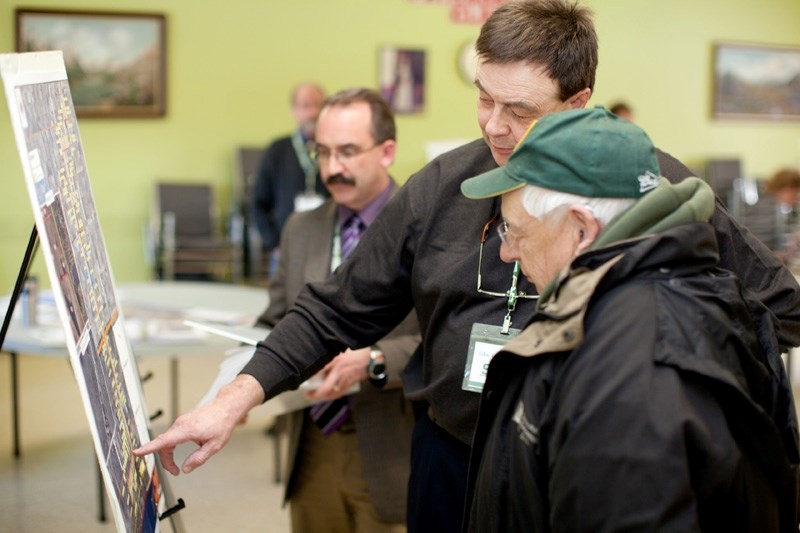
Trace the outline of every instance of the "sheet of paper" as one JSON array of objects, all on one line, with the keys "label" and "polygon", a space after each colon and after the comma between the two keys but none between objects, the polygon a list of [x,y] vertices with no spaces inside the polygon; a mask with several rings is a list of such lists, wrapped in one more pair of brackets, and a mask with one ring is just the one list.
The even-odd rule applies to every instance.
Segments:
[{"label": "sheet of paper", "polygon": [[[225,359],[221,362],[219,372],[208,390],[196,406],[202,406],[212,401],[217,395],[222,387],[234,380],[254,354],[255,346],[242,346],[227,351]],[[257,408],[261,412],[265,411],[271,415],[279,415],[306,408],[314,404],[306,396],[306,392],[319,386],[321,381],[314,376],[300,385],[297,390],[283,392]],[[361,390],[358,383],[346,392],[352,394]]]}]

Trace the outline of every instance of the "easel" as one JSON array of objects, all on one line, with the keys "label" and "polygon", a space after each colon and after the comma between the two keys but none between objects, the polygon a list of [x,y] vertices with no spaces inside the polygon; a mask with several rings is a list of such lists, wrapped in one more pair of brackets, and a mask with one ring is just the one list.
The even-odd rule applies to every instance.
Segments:
[{"label": "easel", "polygon": [[[2,350],[14,311],[26,279],[39,242],[37,229],[34,224],[23,258],[0,332],[0,352]],[[169,518],[170,523],[174,532],[180,533],[184,531],[182,521],[176,513],[185,507],[184,499],[178,498],[176,502],[171,495],[171,491],[159,459],[156,456],[156,468],[167,507],[165,511],[158,516],[159,521]],[[8,352],[11,358],[12,416],[14,457],[18,459],[21,455],[19,436],[18,385],[17,352]],[[96,463],[98,484],[98,521],[106,522],[105,503],[106,494],[100,465]],[[159,409],[150,419],[154,419],[162,413]]]}]

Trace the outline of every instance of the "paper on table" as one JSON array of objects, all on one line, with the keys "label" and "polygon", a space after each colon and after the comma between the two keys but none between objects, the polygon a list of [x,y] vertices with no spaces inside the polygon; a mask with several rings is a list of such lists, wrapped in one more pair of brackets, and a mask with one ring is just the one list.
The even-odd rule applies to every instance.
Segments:
[{"label": "paper on table", "polygon": [[[198,403],[198,407],[211,402],[217,395],[222,387],[233,381],[253,355],[255,350],[255,346],[242,346],[226,351],[226,356],[220,365],[220,370],[210,388]],[[279,415],[305,408],[313,404],[305,395],[305,391],[312,390],[319,386],[321,382],[318,378],[313,377],[301,384],[297,390],[284,392],[266,402],[260,409],[266,409],[270,414]],[[355,384],[346,393],[351,394],[360,391],[360,384]]]},{"label": "paper on table", "polygon": [[232,326],[213,323],[200,322],[192,320],[183,320],[184,324],[198,330],[211,333],[254,346],[259,342],[263,340],[269,335],[270,329],[262,327],[252,326]]},{"label": "paper on table", "polygon": [[211,322],[220,324],[235,325],[241,325],[250,324],[255,320],[252,316],[237,312],[216,309],[200,308],[187,309],[183,314],[185,319],[201,322]]}]

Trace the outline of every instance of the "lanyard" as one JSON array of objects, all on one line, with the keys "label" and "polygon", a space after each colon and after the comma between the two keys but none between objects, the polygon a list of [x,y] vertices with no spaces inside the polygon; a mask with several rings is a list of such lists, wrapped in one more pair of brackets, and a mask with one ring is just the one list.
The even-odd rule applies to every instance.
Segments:
[{"label": "lanyard", "polygon": [[340,265],[342,261],[341,252],[341,231],[340,224],[337,216],[337,220],[334,226],[333,240],[332,247],[331,272],[332,272]]},{"label": "lanyard", "polygon": [[508,290],[503,293],[488,291],[482,289],[481,284],[482,280],[481,269],[483,254],[483,246],[487,238],[488,232],[492,225],[501,215],[496,212],[483,228],[479,253],[478,280],[477,292],[493,296],[507,297],[507,312],[504,318],[501,333],[508,334],[512,324],[511,315],[515,309],[519,298],[536,299],[539,297],[526,295],[524,291],[518,291],[518,282],[521,271],[521,267],[519,261],[515,261],[513,268],[511,284]]},{"label": "lanyard", "polygon": [[311,195],[315,194],[315,185],[317,172],[318,168],[315,162],[311,158],[303,140],[299,130],[293,133],[291,137],[292,143],[294,149],[301,167],[305,174],[305,193]]},{"label": "lanyard", "polygon": [[515,261],[512,276],[512,283],[507,293],[508,297],[507,302],[507,312],[504,318],[503,324],[501,332],[508,335],[511,324],[511,313],[515,310],[519,295],[517,288],[518,279],[521,270],[519,261]]}]

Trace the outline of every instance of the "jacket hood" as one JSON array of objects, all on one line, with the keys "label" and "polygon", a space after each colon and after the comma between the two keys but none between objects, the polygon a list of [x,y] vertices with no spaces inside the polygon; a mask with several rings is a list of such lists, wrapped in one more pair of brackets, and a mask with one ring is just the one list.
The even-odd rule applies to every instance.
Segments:
[{"label": "jacket hood", "polygon": [[[691,177],[673,185],[663,178],[657,188],[640,199],[631,207],[611,220],[588,250],[576,258],[542,291],[539,301],[541,307],[551,296],[553,291],[577,265],[587,258],[591,263],[585,266],[597,265],[597,256],[602,263],[611,257],[626,250],[632,243],[641,241],[644,237],[658,235],[676,227],[697,222],[706,223],[713,213],[715,206],[713,191],[699,178]],[[664,243],[647,245],[636,255],[640,258],[642,253],[652,253],[654,247],[667,246],[661,253],[656,254],[642,267],[651,268],[652,262],[666,261],[676,265],[685,260],[697,261],[699,254],[681,244],[682,240],[679,233],[672,236],[664,235]],[[714,253],[707,257],[713,267],[719,260],[716,242],[711,226],[705,223],[708,228],[705,239],[698,243],[707,252],[710,245]],[[611,255],[602,250],[618,250]]]},{"label": "jacket hood", "polygon": [[595,249],[626,239],[654,234],[676,226],[690,222],[707,222],[713,213],[715,205],[713,192],[707,184],[695,177],[689,177],[677,184],[672,184],[663,177],[658,187],[640,199],[631,207],[610,221],[590,248]]}]

